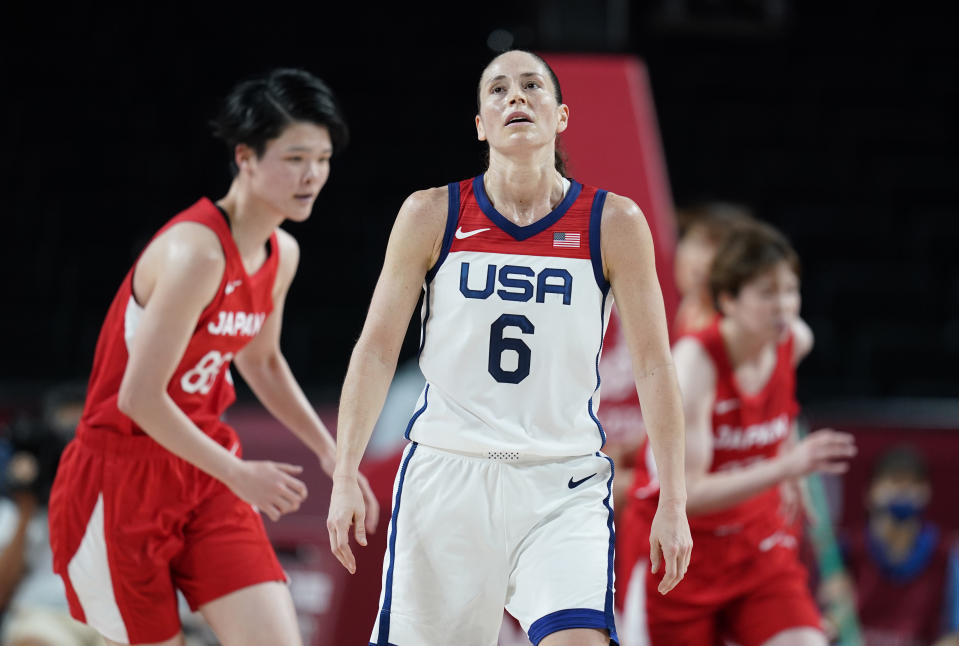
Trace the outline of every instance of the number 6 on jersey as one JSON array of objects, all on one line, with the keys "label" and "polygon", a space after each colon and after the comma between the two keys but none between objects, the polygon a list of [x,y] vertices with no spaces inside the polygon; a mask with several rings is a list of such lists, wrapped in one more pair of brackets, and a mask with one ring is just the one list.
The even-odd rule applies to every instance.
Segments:
[{"label": "number 6 on jersey", "polygon": [[[535,330],[534,326],[528,318],[522,315],[512,314],[503,314],[491,324],[490,336],[488,370],[495,380],[501,383],[507,383],[518,384],[528,376],[530,371],[531,350],[521,339],[503,336],[504,330],[509,327],[516,327],[524,334],[532,334]],[[512,370],[507,370],[502,367],[502,353],[509,350],[516,352],[517,356],[517,367]]]}]

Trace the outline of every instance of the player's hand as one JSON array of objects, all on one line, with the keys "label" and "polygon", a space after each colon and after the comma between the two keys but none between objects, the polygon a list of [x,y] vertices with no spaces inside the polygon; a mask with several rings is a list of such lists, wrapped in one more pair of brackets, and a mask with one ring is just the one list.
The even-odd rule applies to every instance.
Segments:
[{"label": "player's hand", "polygon": [[380,506],[370,486],[366,477],[362,474],[358,474],[357,480],[361,490],[366,508],[365,515],[365,527],[367,535],[375,532],[378,522],[380,511]]},{"label": "player's hand", "polygon": [[819,522],[818,514],[812,501],[805,480],[801,479],[790,478],[782,482],[780,486],[781,507],[780,512],[785,521],[791,525],[797,523],[803,518],[813,527],[817,526]]},{"label": "player's hand", "polygon": [[794,446],[785,456],[787,475],[791,477],[801,477],[816,472],[835,474],[845,473],[849,469],[848,460],[855,456],[857,452],[854,436],[850,433],[840,432],[830,429],[822,429],[810,433]]},{"label": "player's hand", "polygon": [[245,460],[241,462],[234,482],[227,483],[228,487],[239,497],[267,515],[271,520],[276,521],[284,514],[296,511],[307,496],[307,486],[295,476],[302,472],[302,466],[266,461]]},{"label": "player's hand", "polygon": [[779,487],[781,500],[780,513],[783,518],[788,525],[792,525],[798,522],[800,517],[800,512],[802,508],[802,494],[800,490],[800,481],[790,478],[782,482]]},{"label": "player's hand", "polygon": [[354,526],[355,539],[360,546],[367,546],[366,531],[366,508],[364,492],[360,482],[365,480],[361,474],[353,476],[334,476],[327,525],[331,550],[336,557],[351,574],[356,573],[356,561],[349,544],[349,527]]},{"label": "player's hand", "polygon": [[[378,524],[379,515],[380,511],[379,504],[369,484],[367,479],[362,473],[358,473],[357,478],[363,497],[365,504],[365,525],[366,533],[370,534],[374,533]],[[321,468],[332,478],[335,468],[335,457],[324,457],[320,459]]]},{"label": "player's hand", "polygon": [[666,570],[658,587],[659,592],[665,595],[677,585],[684,577],[689,565],[692,548],[692,540],[684,505],[671,504],[660,501],[651,525],[650,538],[651,572],[655,575],[663,564]]}]

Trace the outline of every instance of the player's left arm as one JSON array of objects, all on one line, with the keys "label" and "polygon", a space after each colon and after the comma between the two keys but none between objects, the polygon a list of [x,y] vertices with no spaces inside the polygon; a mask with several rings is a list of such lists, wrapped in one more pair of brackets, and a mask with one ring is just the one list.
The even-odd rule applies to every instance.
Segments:
[{"label": "player's left arm", "polygon": [[661,589],[665,594],[681,580],[688,565],[692,544],[686,512],[685,439],[682,399],[670,350],[664,302],[655,267],[653,240],[646,219],[637,205],[627,198],[609,192],[604,207],[601,228],[601,244],[604,272],[611,285],[632,360],[633,370],[647,432],[656,463],[660,482],[659,505],[653,522],[651,541],[661,544],[666,567]]},{"label": "player's left arm", "polygon": [[[279,263],[272,296],[274,307],[260,331],[235,357],[234,362],[241,375],[257,398],[272,415],[289,429],[315,453],[326,475],[332,475],[335,462],[335,441],[297,382],[281,350],[280,341],[285,300],[298,266],[299,258],[299,246],[293,236],[278,228]],[[361,486],[367,506],[366,525],[371,532],[375,529],[379,513],[377,501],[365,479],[361,476]]]}]

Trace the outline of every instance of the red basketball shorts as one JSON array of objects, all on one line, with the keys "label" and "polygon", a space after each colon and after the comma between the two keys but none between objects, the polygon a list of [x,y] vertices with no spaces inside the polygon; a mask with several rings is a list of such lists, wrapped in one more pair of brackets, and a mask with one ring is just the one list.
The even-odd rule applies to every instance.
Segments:
[{"label": "red basketball shorts", "polygon": [[[50,500],[49,519],[55,571],[63,578],[72,616],[90,625],[111,640],[124,643],[160,642],[176,635],[180,629],[176,590],[180,589],[192,610],[236,590],[262,582],[286,580],[258,513],[223,484],[170,453],[150,438],[81,428],[62,456]],[[213,438],[235,452],[240,448],[234,431],[222,425]]]},{"label": "red basketball shorts", "polygon": [[692,558],[685,578],[665,596],[656,590],[663,573],[651,574],[648,554],[638,560],[629,582],[624,604],[622,628],[623,643],[632,646],[721,646],[728,642],[743,646],[759,646],[784,630],[807,627],[821,630],[820,614],[809,589],[807,570],[799,560],[795,534],[781,529],[762,536],[735,534],[720,536],[699,532],[694,533]]}]

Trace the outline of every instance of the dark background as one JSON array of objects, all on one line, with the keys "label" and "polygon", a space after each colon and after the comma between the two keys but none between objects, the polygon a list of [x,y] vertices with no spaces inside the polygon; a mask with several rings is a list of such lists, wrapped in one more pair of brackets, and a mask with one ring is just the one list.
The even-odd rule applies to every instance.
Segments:
[{"label": "dark background", "polygon": [[[333,172],[308,223],[285,225],[302,243],[302,263],[287,303],[283,344],[289,362],[313,399],[334,402],[379,270],[393,216],[409,192],[477,174],[483,167],[473,125],[476,82],[496,43],[547,52],[629,53],[648,65],[674,199],[678,207],[704,197],[742,202],[789,234],[804,261],[804,313],[817,335],[817,347],[800,370],[800,399],[809,405],[833,400],[952,397],[959,391],[959,262],[957,115],[959,108],[959,45],[944,15],[899,6],[896,13],[882,14],[869,3],[835,3],[824,13],[796,1],[564,1],[552,2],[413,3],[257,4],[253,11],[159,3],[116,10],[5,2],[0,23],[2,84],[3,305],[0,398],[22,400],[53,383],[87,378],[100,324],[117,287],[143,244],[168,219],[202,195],[219,198],[229,186],[228,157],[206,127],[220,97],[240,78],[280,65],[304,67],[328,81],[338,94],[354,136],[348,149],[334,158]],[[403,357],[414,355],[418,325],[413,325]]]}]

